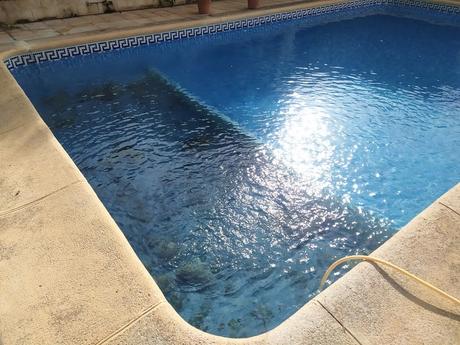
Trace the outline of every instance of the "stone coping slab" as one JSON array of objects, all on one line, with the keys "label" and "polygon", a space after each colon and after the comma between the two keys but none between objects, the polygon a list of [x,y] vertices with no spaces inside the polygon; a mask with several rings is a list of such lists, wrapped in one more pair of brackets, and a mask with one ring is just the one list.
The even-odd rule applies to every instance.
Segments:
[{"label": "stone coping slab", "polygon": [[[395,273],[368,263],[361,263],[273,330],[255,337],[244,339],[232,339],[214,336],[198,330],[186,323],[172,308],[86,180],[43,121],[5,66],[0,63],[0,196],[0,332],[0,344],[291,344],[460,344],[460,311],[458,307]],[[401,266],[455,296],[460,296],[460,183],[429,207],[372,254]],[[65,37],[22,44],[0,55],[1,59],[27,52],[207,24],[281,11],[278,8],[216,18],[208,17],[190,22],[153,26],[86,36]],[[303,4],[282,8],[286,11],[332,3],[328,1]]]}]

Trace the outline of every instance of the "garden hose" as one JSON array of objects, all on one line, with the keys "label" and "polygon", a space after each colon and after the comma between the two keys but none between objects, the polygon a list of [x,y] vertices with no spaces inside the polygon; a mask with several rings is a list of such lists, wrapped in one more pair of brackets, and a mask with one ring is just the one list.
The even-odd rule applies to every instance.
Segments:
[{"label": "garden hose", "polygon": [[353,255],[344,257],[336,261],[331,265],[329,267],[323,276],[321,280],[319,290],[321,290],[325,282],[329,276],[332,271],[339,265],[345,262],[355,260],[360,260],[372,262],[387,266],[388,266],[419,283],[448,299],[456,304],[460,305],[460,300],[452,296],[445,292],[422,279],[407,271],[385,260],[377,258],[364,255]]}]

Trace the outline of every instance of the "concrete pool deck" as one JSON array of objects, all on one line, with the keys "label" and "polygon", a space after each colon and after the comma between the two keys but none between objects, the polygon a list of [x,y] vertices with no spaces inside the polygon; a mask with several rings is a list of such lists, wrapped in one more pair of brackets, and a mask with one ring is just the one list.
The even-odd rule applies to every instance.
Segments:
[{"label": "concrete pool deck", "polygon": [[[249,339],[231,339],[209,335],[190,326],[176,314],[138,258],[122,233],[83,176],[48,128],[4,65],[0,64],[0,200],[0,344],[313,344],[460,344],[460,307],[440,297],[390,270],[362,262],[272,331]],[[460,297],[460,184],[457,184],[372,254],[404,268],[456,297]],[[205,24],[324,4],[316,2],[250,11],[238,11],[227,15],[203,16],[186,21],[181,19],[158,24],[140,24],[134,27],[119,29],[115,25],[109,29],[59,35],[52,38],[32,36],[3,45],[2,60],[17,53],[86,42]]]}]

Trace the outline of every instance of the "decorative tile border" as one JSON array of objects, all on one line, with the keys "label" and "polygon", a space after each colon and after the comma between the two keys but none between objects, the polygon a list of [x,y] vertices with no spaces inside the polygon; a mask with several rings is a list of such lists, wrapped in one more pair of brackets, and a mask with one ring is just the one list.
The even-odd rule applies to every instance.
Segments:
[{"label": "decorative tile border", "polygon": [[10,71],[21,66],[84,55],[99,53],[128,48],[161,43],[180,39],[189,38],[254,27],[266,24],[291,20],[327,14],[339,14],[348,10],[378,8],[383,10],[388,6],[395,6],[405,8],[415,8],[427,10],[433,10],[443,14],[460,15],[460,6],[449,5],[438,3],[432,3],[421,0],[351,0],[343,3],[323,6],[250,18],[221,23],[178,30],[97,42],[18,55],[11,57],[4,62]]}]

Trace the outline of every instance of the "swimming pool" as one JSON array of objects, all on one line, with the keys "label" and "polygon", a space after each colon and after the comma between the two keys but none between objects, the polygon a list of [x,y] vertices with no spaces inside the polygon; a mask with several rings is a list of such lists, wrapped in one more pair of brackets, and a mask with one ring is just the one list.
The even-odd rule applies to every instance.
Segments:
[{"label": "swimming pool", "polygon": [[314,21],[298,20],[188,40],[26,66],[12,71],[51,129],[90,182],[174,307],[192,324],[213,333],[238,337],[256,334],[276,326],[315,294],[321,274],[334,259],[350,253],[368,253],[459,180],[460,89],[459,26],[438,25],[407,18],[363,12],[360,8],[339,19],[322,15]]}]

